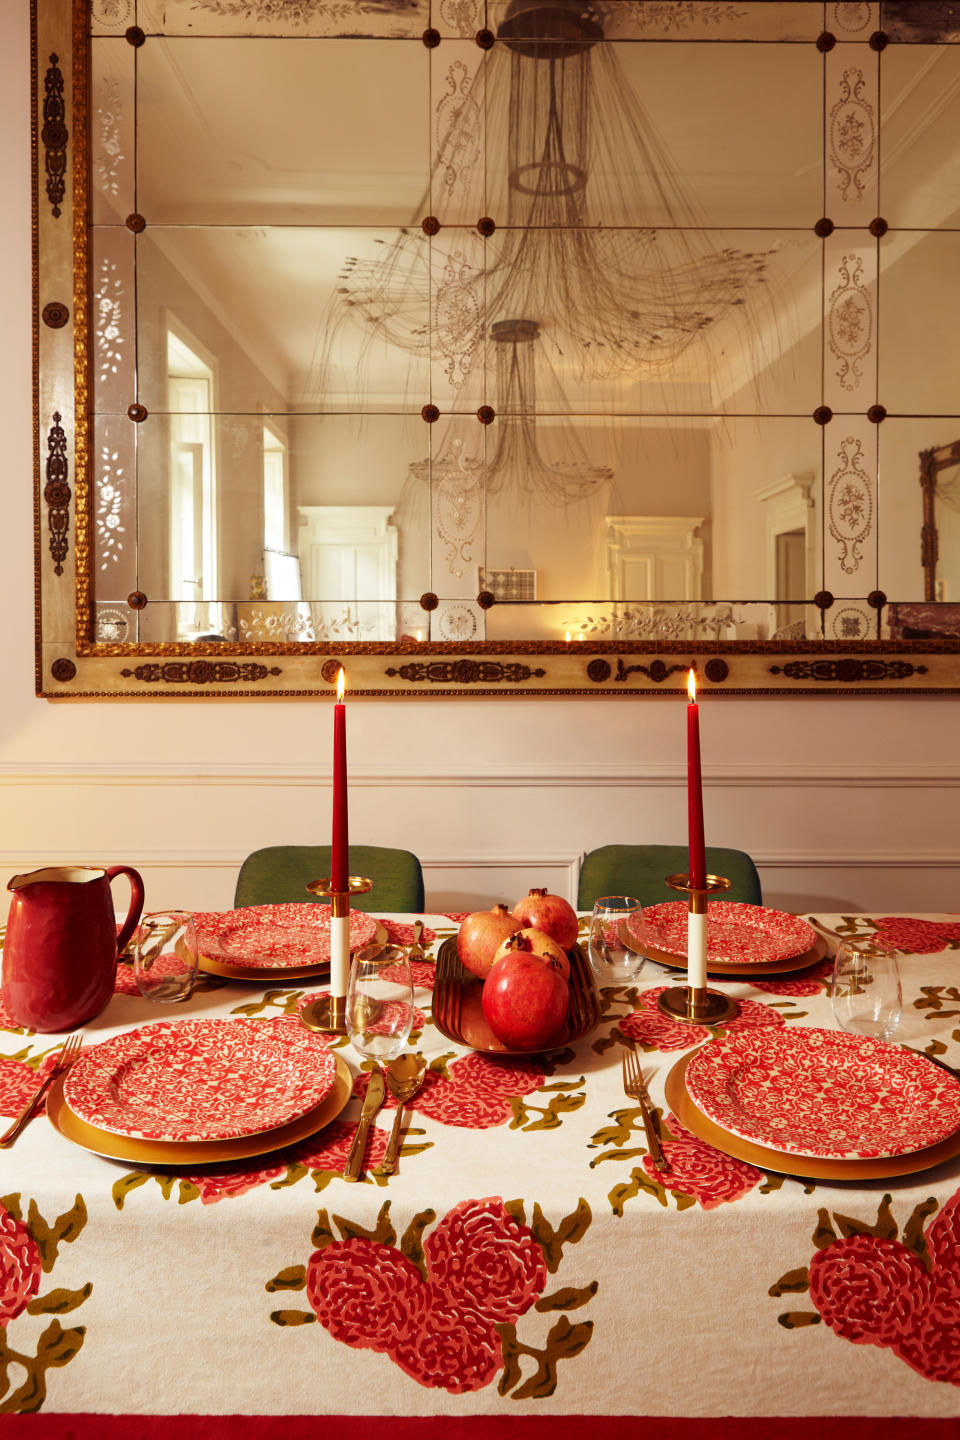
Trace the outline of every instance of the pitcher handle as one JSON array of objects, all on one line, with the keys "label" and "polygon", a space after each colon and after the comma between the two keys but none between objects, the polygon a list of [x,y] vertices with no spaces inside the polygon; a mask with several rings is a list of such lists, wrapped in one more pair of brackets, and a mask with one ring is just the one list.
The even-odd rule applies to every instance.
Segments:
[{"label": "pitcher handle", "polygon": [[126,875],[130,881],[131,895],[129,910],[117,938],[117,955],[122,954],[140,919],[144,903],[144,884],[140,873],[128,865],[118,865],[105,869],[106,877],[109,883],[118,875]]}]

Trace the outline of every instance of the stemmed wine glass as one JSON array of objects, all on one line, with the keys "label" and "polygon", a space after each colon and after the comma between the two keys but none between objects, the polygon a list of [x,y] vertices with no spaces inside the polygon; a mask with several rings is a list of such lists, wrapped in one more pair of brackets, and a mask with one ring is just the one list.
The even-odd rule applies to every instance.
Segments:
[{"label": "stemmed wine glass", "polygon": [[407,953],[392,946],[387,952],[380,952],[372,957],[362,950],[352,958],[346,1002],[346,1026],[352,1045],[362,1054],[379,1062],[387,1062],[399,1055],[407,1041],[412,1027],[414,1008],[412,971]]},{"label": "stemmed wine glass", "polygon": [[902,1012],[901,982],[896,951],[874,937],[857,937],[845,940],[838,947],[835,958],[831,994],[834,1016],[845,1030],[885,1040],[891,1039],[900,1023]]},{"label": "stemmed wine glass", "polygon": [[594,904],[590,924],[588,946],[590,961],[600,987],[612,987],[627,984],[639,974],[645,962],[643,908],[637,897],[618,895],[599,897]]}]

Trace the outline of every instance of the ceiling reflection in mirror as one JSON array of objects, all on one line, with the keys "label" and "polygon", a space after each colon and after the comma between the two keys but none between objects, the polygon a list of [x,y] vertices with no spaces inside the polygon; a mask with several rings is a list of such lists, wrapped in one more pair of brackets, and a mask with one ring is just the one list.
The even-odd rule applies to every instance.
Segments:
[{"label": "ceiling reflection in mirror", "polygon": [[926,29],[905,5],[580,3],[576,0],[374,0],[355,6],[227,0],[93,0],[88,19],[90,633],[94,642],[143,646],[415,643],[658,644],[899,638],[898,605],[959,602],[960,540],[940,498],[940,570],[931,594],[919,452],[953,443],[960,426],[955,360],[960,254],[960,49],[947,6],[925,5]]}]

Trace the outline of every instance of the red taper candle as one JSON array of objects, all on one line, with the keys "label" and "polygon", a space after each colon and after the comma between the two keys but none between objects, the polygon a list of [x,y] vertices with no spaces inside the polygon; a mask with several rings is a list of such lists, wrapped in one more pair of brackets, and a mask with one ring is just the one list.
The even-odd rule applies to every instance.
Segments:
[{"label": "red taper candle", "polygon": [[687,713],[688,829],[689,856],[688,861],[689,883],[692,888],[703,890],[706,886],[706,867],[704,833],[699,724],[699,712],[696,700],[696,682],[692,667],[688,673],[688,693],[690,698]]},{"label": "red taper candle", "polygon": [[333,744],[332,846],[331,871],[331,889],[337,892],[346,892],[348,888],[348,822],[345,709],[343,701],[344,689],[344,672],[341,666],[338,674],[337,699],[334,709]]}]

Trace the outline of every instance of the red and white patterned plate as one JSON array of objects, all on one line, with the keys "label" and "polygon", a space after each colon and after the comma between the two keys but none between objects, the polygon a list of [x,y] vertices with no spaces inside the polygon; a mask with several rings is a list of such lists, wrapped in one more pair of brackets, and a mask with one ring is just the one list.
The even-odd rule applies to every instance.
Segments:
[{"label": "red and white patterned plate", "polygon": [[137,1028],[84,1050],[68,1072],[63,1094],[72,1112],[87,1123],[119,1135],[163,1141],[212,1141],[253,1135],[284,1125],[323,1101],[336,1079],[336,1057],[322,1037],[306,1030],[294,1016],[270,1020],[203,1019],[163,1022]]},{"label": "red and white patterned plate", "polygon": [[[718,900],[707,902],[707,963],[744,965],[776,963],[806,954],[817,943],[818,935],[809,924],[793,915],[764,907],[738,902]],[[671,901],[645,908],[642,913],[646,944],[653,949],[686,961],[688,907],[686,901]]]},{"label": "red and white patterned plate", "polygon": [[732,1135],[784,1152],[814,1158],[845,1159],[896,1157],[939,1143],[960,1130],[960,1081],[925,1057],[871,1037],[815,1028],[776,1028],[733,1032],[722,1040],[709,1042],[691,1058],[685,1076],[688,1095],[703,1114]]},{"label": "red and white patterned plate", "polygon": [[[225,912],[199,912],[194,917],[199,949],[202,955],[234,967],[275,970],[326,964],[330,958],[330,906],[317,904],[292,902],[239,908]],[[370,942],[375,938],[377,926],[374,918],[363,912],[350,910],[350,946],[352,951]]]}]

